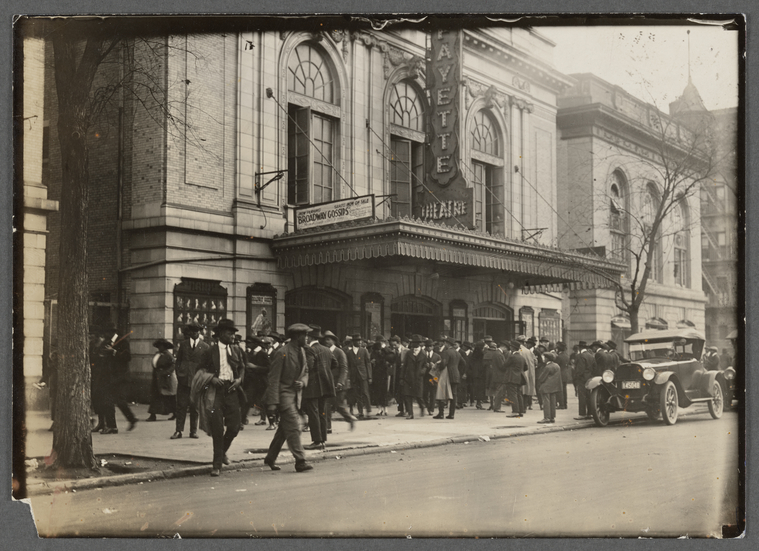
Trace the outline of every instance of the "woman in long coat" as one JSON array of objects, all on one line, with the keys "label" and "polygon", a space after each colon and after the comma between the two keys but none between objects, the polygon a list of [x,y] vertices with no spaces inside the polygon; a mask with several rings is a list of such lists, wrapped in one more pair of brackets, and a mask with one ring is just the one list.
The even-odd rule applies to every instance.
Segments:
[{"label": "woman in long coat", "polygon": [[173,415],[169,420],[174,419],[176,401],[177,381],[175,373],[175,359],[171,351],[174,347],[172,343],[165,339],[158,339],[152,345],[159,350],[154,356],[152,361],[153,369],[151,392],[151,403],[148,412],[150,416],[146,421],[156,421],[156,415]]},{"label": "woman in long coat", "polygon": [[415,399],[420,407],[421,412],[419,416],[423,417],[426,407],[422,400],[423,394],[423,378],[424,356],[421,352],[422,338],[415,335],[409,343],[409,351],[405,354],[403,363],[401,369],[401,378],[402,392],[406,405],[406,414],[408,419],[414,419],[413,408],[413,403]]}]

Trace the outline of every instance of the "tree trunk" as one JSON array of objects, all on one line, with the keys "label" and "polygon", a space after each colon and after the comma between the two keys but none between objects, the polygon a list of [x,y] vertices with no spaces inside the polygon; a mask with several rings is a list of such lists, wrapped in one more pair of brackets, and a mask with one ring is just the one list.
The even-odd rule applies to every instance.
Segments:
[{"label": "tree trunk", "polygon": [[627,311],[629,315],[630,319],[631,330],[631,334],[635,334],[639,332],[639,308],[638,304],[634,304],[629,307]]},{"label": "tree trunk", "polygon": [[87,83],[76,82],[76,53],[70,36],[67,44],[59,44],[54,38],[56,79],[58,87],[58,130],[61,153],[61,198],[60,202],[61,228],[57,335],[59,364],[53,443],[53,465],[68,468],[97,468],[92,445],[90,418],[90,368],[88,354],[88,298],[87,255],[88,182],[88,154],[84,120],[87,92],[83,96],[81,87]]}]

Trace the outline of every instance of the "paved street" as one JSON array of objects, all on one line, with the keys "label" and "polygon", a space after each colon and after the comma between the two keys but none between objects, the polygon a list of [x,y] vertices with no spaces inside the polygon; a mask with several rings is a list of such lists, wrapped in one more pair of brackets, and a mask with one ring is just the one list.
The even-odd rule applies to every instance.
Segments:
[{"label": "paved street", "polygon": [[673,428],[638,420],[618,422],[604,429],[592,428],[408,450],[337,459],[328,452],[311,473],[295,473],[291,465],[276,473],[263,468],[235,470],[228,468],[219,479],[202,476],[32,497],[33,511],[41,535],[48,536],[223,536],[413,536],[447,535],[468,537],[505,536],[704,536],[721,534],[721,525],[736,522],[731,513],[736,507],[738,425],[736,412],[728,412],[717,422],[704,413],[682,417]]}]

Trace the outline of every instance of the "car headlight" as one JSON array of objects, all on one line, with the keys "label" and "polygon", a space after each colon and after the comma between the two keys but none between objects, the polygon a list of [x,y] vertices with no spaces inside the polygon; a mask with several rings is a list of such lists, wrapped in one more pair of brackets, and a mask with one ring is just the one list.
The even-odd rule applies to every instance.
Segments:
[{"label": "car headlight", "polygon": [[729,380],[732,380],[735,376],[736,375],[732,372],[725,372],[724,375],[725,378]]},{"label": "car headlight", "polygon": [[602,375],[602,378],[603,382],[607,383],[611,383],[614,379],[614,372],[610,370],[605,370]]},{"label": "car headlight", "polygon": [[654,379],[656,375],[656,371],[652,368],[649,367],[644,369],[642,374],[643,378],[647,381],[650,381]]}]

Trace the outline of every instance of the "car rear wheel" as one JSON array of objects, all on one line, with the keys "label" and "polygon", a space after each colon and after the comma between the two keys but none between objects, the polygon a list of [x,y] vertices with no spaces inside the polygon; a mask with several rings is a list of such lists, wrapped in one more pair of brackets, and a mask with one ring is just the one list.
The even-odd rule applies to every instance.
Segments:
[{"label": "car rear wheel", "polygon": [[712,399],[708,403],[709,412],[714,419],[718,419],[722,416],[724,404],[723,399],[721,386],[719,382],[715,381],[712,388]]},{"label": "car rear wheel", "polygon": [[664,423],[667,425],[673,425],[676,423],[678,415],[678,402],[677,389],[672,381],[667,381],[663,387],[660,396],[660,409]]},{"label": "car rear wheel", "polygon": [[591,415],[592,415],[596,425],[600,427],[604,427],[608,425],[609,421],[609,412],[602,409],[601,404],[605,402],[608,398],[608,392],[601,387],[596,387],[591,391],[590,402]]}]

